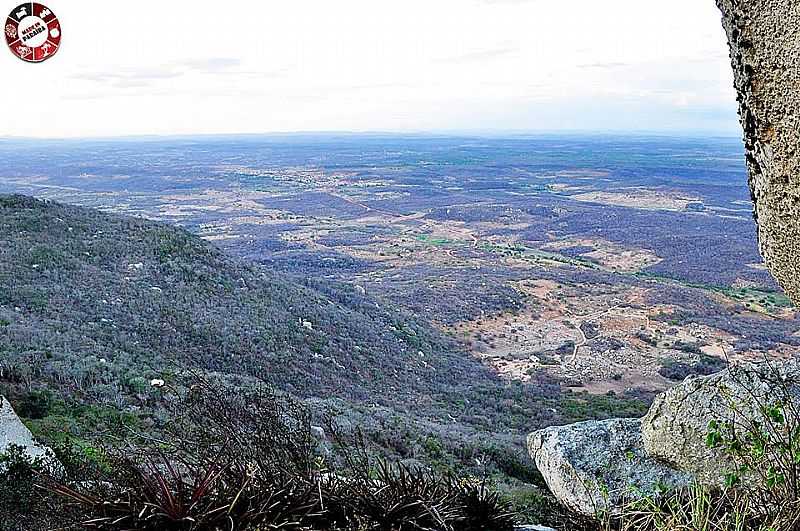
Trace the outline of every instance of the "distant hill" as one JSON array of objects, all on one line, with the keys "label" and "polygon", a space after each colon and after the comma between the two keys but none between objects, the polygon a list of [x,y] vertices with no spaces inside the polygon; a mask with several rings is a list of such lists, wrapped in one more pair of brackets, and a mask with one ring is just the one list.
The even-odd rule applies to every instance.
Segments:
[{"label": "distant hill", "polygon": [[36,390],[55,391],[60,400],[118,411],[147,411],[160,397],[151,380],[173,381],[184,369],[218,373],[232,380],[258,377],[300,397],[336,403],[339,411],[350,409],[368,422],[379,443],[400,457],[447,459],[454,453],[467,460],[474,451],[498,452],[497,447],[522,449],[525,432],[554,422],[641,412],[641,401],[603,397],[570,397],[562,394],[559,383],[543,377],[532,384],[505,383],[468,354],[457,342],[394,308],[385,306],[350,286],[294,277],[231,258],[195,235],[164,224],[14,195],[0,197],[0,392],[10,396],[24,417],[46,416],[48,411],[36,411]]}]

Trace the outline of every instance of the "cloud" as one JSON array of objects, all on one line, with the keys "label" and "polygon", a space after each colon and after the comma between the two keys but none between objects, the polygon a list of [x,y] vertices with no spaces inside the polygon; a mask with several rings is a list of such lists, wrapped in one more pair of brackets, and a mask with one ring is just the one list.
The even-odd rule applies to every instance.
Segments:
[{"label": "cloud", "polygon": [[542,1],[540,0],[477,0],[479,4],[498,5],[503,5],[512,4],[510,5],[519,4],[532,3]]},{"label": "cloud", "polygon": [[242,63],[238,58],[213,58],[191,59],[174,62],[155,67],[143,68],[132,68],[113,71],[100,71],[79,73],[70,76],[75,79],[110,85],[116,88],[138,88],[152,85],[156,81],[181,77],[190,74],[216,74],[229,71]]},{"label": "cloud", "polygon": [[220,57],[213,58],[193,59],[179,62],[176,64],[189,70],[205,72],[217,72],[240,66],[241,62],[238,58]]},{"label": "cloud", "polygon": [[515,47],[506,47],[494,49],[475,51],[456,56],[447,57],[436,60],[436,62],[443,63],[459,64],[489,61],[501,57],[513,54],[519,51],[519,49]]},{"label": "cloud", "polygon": [[125,78],[111,82],[111,86],[115,88],[136,88],[149,87],[152,83],[149,81],[138,79],[123,79]]},{"label": "cloud", "polygon": [[618,62],[598,62],[600,63],[578,64],[576,68],[587,69],[611,69],[622,68],[627,67],[632,65],[630,63]]},{"label": "cloud", "polygon": [[180,77],[182,73],[170,69],[165,68],[161,69],[135,69],[127,71],[118,71],[110,72],[106,71],[84,72],[70,76],[74,79],[104,83],[115,83],[121,80],[138,80],[143,82]]},{"label": "cloud", "polygon": [[[20,85],[26,86],[29,98],[51,102],[51,106],[10,108],[0,126],[0,134],[88,136],[156,132],[161,133],[312,130],[377,130],[619,128],[640,123],[671,125],[676,109],[713,108],[735,100],[724,32],[715,3],[677,0],[675,9],[664,10],[652,2],[617,0],[603,3],[575,0],[409,0],[403,4],[349,0],[313,3],[317,17],[308,17],[308,2],[255,2],[248,5],[248,16],[236,20],[236,38],[230,38],[214,4],[195,2],[188,12],[183,4],[145,0],[133,4],[86,0],[69,5],[73,40],[56,59],[37,69],[5,59],[13,82],[0,89],[0,95],[13,99]],[[157,39],[142,38],[142,27],[159,34]],[[685,123],[691,124],[692,115],[680,113]],[[154,8],[163,15],[153,20]],[[176,29],[174,20],[187,24]]]}]

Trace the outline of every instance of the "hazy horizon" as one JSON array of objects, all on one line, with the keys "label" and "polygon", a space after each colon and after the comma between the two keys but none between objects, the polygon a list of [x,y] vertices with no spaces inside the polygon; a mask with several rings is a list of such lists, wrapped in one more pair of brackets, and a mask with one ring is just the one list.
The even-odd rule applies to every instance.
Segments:
[{"label": "hazy horizon", "polygon": [[639,138],[656,138],[689,140],[698,139],[742,140],[742,131],[680,131],[632,130],[488,130],[484,131],[466,130],[393,131],[389,130],[328,130],[244,132],[206,133],[124,134],[96,136],[8,136],[0,135],[0,141],[62,142],[85,141],[101,141],[207,139],[205,140],[232,138],[326,138],[349,137],[381,137],[390,138],[437,137],[446,138],[485,139],[544,138],[555,137],[574,138],[578,137]]}]

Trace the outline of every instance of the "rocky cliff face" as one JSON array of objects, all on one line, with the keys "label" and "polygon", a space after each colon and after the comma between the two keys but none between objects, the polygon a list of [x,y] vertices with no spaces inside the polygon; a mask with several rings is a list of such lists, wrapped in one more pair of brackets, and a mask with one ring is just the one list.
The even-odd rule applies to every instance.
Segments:
[{"label": "rocky cliff face", "polygon": [[800,302],[800,151],[800,33],[800,4],[795,0],[716,0],[723,15],[723,23],[728,36],[740,111],[740,119],[744,130],[747,161],[758,229],[760,250],[770,270],[796,305]]}]

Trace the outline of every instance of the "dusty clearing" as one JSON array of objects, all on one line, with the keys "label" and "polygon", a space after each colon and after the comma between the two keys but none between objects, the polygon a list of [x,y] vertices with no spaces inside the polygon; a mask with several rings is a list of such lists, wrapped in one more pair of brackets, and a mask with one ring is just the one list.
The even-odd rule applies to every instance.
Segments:
[{"label": "dusty clearing", "polygon": [[661,262],[661,258],[651,251],[646,249],[640,249],[628,248],[603,239],[585,239],[577,238],[561,240],[544,245],[541,249],[556,252],[576,247],[588,247],[594,250],[581,253],[578,256],[596,263],[609,270],[629,273],[638,272]]},{"label": "dusty clearing", "polygon": [[529,381],[539,370],[560,378],[571,387],[593,393],[624,392],[636,389],[652,392],[663,390],[675,384],[658,373],[669,362],[694,363],[701,354],[723,358],[728,357],[737,338],[713,328],[692,323],[685,326],[671,326],[662,319],[676,312],[676,308],[662,305],[647,305],[647,289],[618,286],[604,290],[571,288],[551,281],[531,279],[517,284],[517,288],[530,296],[530,303],[525,311],[457,324],[452,331],[467,341],[474,354],[507,379]]},{"label": "dusty clearing", "polygon": [[694,196],[686,196],[670,191],[660,191],[642,188],[630,188],[620,192],[612,192],[596,191],[572,195],[571,198],[578,201],[589,202],[642,209],[680,211],[685,211],[689,205],[702,204],[701,198]]}]

